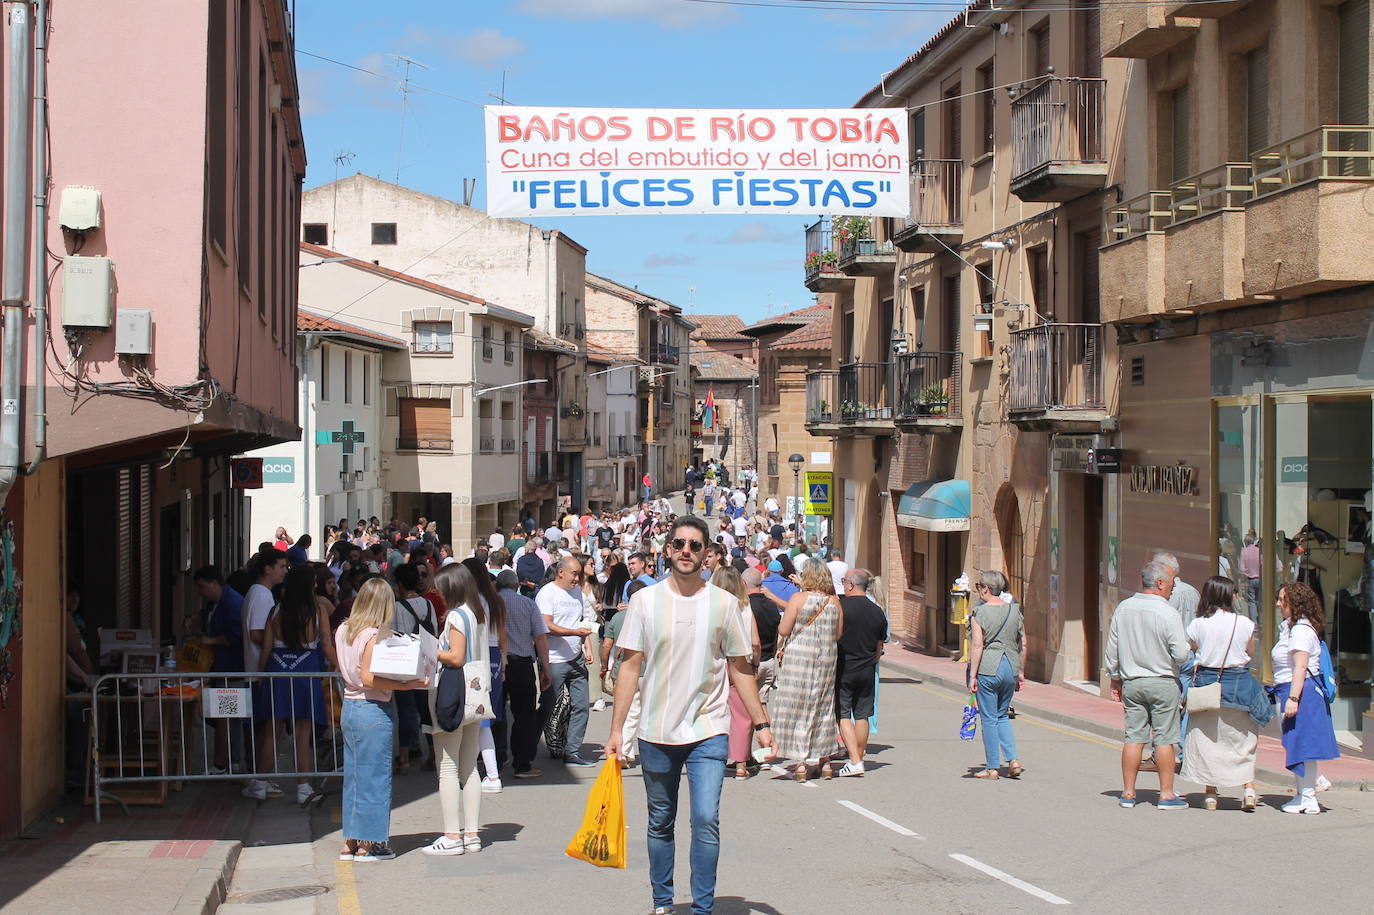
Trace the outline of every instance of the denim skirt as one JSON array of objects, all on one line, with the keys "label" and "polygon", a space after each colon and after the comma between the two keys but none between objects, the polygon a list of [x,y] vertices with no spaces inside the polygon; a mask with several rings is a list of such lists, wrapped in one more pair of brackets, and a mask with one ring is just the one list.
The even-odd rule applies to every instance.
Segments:
[{"label": "denim skirt", "polygon": [[395,723],[394,704],[370,700],[345,700],[343,704],[342,727],[344,742],[344,764],[342,830],[344,839],[368,842],[386,842],[389,838],[389,819],[392,797],[392,752]]}]

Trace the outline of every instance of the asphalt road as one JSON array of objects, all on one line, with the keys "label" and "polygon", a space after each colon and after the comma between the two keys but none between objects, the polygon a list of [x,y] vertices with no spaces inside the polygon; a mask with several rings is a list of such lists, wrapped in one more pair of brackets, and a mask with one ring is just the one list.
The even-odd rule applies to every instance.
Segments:
[{"label": "asphalt road", "polygon": [[[981,741],[962,742],[956,737],[962,698],[894,674],[883,681],[880,730],[873,742],[868,776],[802,784],[768,773],[740,782],[727,778],[722,797],[722,849],[716,911],[721,913],[946,912],[1031,911],[1066,903],[1087,911],[1255,912],[1287,909],[1361,911],[1369,904],[1361,878],[1374,819],[1374,797],[1356,792],[1325,792],[1325,815],[1287,816],[1276,809],[1288,797],[1282,788],[1262,789],[1261,808],[1242,813],[1237,792],[1215,813],[1198,808],[1167,813],[1154,807],[1153,779],[1143,776],[1135,810],[1118,809],[1119,749],[1114,743],[1022,717],[1014,723],[1025,774],[1020,780],[983,781],[966,777],[982,760]],[[622,913],[649,912],[643,788],[637,769],[625,772],[630,865],[624,870],[598,869],[565,856],[563,849],[578,827],[595,769],[574,772],[542,757],[543,779],[507,783],[503,794],[483,796],[484,850],[478,855],[431,859],[418,851],[438,833],[440,817],[432,772],[398,778],[392,844],[402,854],[392,862],[355,865],[334,860],[340,840],[337,795],[310,815],[308,846],[288,875],[291,883],[319,883],[331,891],[312,900],[258,907],[265,912],[381,912],[438,908],[474,913],[522,911]],[[241,863],[237,885],[283,884],[251,868],[286,864],[291,845],[272,851],[294,822],[306,840],[304,815],[273,801],[267,845]],[[678,912],[689,912],[686,798],[678,841]],[[611,713],[592,714],[589,739],[604,737]],[[1182,784],[1199,804],[1201,789]]]}]

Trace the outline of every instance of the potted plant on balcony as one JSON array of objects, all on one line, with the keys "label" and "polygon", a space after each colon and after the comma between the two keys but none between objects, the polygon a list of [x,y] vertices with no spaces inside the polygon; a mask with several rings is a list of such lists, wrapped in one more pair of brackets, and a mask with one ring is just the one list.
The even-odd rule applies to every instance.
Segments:
[{"label": "potted plant on balcony", "polygon": [[823,399],[819,401],[815,415],[815,422],[829,422],[833,421],[829,402]]},{"label": "potted plant on balcony", "polygon": [[834,235],[847,255],[870,255],[876,252],[876,243],[872,237],[870,217],[853,216],[836,219],[833,229]]},{"label": "potted plant on balcony", "polygon": [[948,396],[941,384],[935,383],[927,386],[920,391],[919,398],[920,412],[925,415],[938,416],[946,415],[948,408]]},{"label": "potted plant on balcony", "polygon": [[838,253],[832,250],[814,252],[805,259],[805,272],[809,275],[827,271],[833,271],[838,266]]}]

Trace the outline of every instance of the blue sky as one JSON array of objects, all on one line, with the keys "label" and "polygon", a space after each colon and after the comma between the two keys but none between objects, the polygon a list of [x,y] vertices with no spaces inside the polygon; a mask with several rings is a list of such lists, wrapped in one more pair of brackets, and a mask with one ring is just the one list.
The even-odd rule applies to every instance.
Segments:
[{"label": "blue sky", "polygon": [[[505,96],[513,105],[677,107],[847,107],[922,44],[951,14],[741,8],[682,0],[548,0],[401,2],[392,7],[352,0],[297,0],[297,49],[380,74],[384,79],[301,54],[297,58],[309,166],[307,188],[334,180],[337,154],[353,154],[337,168],[340,176],[359,171],[395,181],[401,132],[400,54],[432,68],[411,70],[412,82],[437,92],[413,91],[408,95],[399,181],[426,192],[461,199],[464,178],[479,178],[474,206],[483,206],[485,176],[481,105],[495,102],[505,73]],[[813,301],[802,282],[804,216],[735,216],[588,216],[538,222],[564,231],[590,249],[587,268],[699,312],[738,313],[748,322]]]}]

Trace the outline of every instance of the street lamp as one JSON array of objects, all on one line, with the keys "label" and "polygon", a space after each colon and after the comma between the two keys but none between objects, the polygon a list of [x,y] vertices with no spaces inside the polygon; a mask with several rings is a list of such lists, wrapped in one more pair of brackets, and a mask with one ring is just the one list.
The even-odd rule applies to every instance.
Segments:
[{"label": "street lamp", "polygon": [[804,456],[799,453],[793,453],[788,460],[792,467],[794,475],[794,522],[799,543],[806,543],[802,531],[802,504],[800,494],[800,475],[802,466],[805,462]]}]

